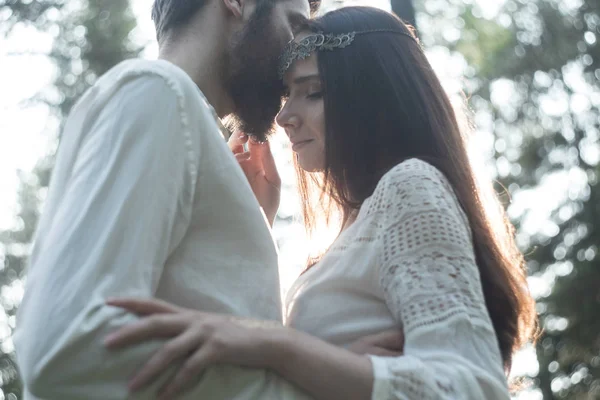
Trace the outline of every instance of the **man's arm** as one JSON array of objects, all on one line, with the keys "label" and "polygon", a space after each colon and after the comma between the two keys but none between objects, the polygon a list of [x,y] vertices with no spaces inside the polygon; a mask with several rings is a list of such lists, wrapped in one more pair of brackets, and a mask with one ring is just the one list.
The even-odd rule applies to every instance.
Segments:
[{"label": "man's arm", "polygon": [[[190,218],[194,185],[193,163],[183,130],[180,99],[164,80],[157,76],[140,76],[121,87],[99,111],[97,116],[89,115],[91,108],[79,109],[75,118],[93,120],[84,132],[65,132],[82,136],[77,154],[65,154],[60,156],[76,158],[64,192],[56,204],[47,207],[50,228],[40,234],[33,250],[26,294],[19,315],[15,339],[19,364],[26,388],[33,396],[45,399],[123,399],[127,397],[127,383],[129,376],[159,348],[160,342],[141,345],[126,351],[114,353],[107,351],[102,343],[105,336],[120,327],[135,320],[133,315],[105,305],[105,298],[120,295],[153,296],[166,260],[183,236]],[[154,390],[135,398],[153,398]]]}]

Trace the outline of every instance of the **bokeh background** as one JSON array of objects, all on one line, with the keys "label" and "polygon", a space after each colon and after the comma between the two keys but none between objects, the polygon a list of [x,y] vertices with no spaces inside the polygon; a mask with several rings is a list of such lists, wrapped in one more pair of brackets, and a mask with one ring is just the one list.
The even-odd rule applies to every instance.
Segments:
[{"label": "bokeh background", "polygon": [[[600,49],[597,42],[600,31],[600,0],[392,0],[324,1],[322,11],[345,5],[365,4],[394,11],[405,19],[415,23],[426,52],[448,91],[456,100],[466,95],[475,130],[470,148],[472,156],[481,162],[481,172],[498,182],[496,187],[518,230],[518,241],[528,260],[530,287],[538,302],[537,307],[544,331],[538,342],[516,356],[512,375],[525,377],[525,389],[514,398],[537,400],[571,399],[582,400],[600,399],[600,266],[598,257],[600,210],[599,162],[600,158]],[[0,304],[0,400],[22,398],[11,337],[26,278],[26,262],[34,229],[44,200],[63,121],[74,102],[98,77],[120,61],[133,57],[156,58],[157,50],[150,14],[151,0],[0,0]],[[331,239],[332,232],[326,231],[309,241],[298,221],[299,206],[294,193],[294,173],[288,161],[290,153],[284,136],[274,138],[278,161],[286,184],[275,234],[281,249],[282,291],[287,289],[301,270],[310,249]]]}]

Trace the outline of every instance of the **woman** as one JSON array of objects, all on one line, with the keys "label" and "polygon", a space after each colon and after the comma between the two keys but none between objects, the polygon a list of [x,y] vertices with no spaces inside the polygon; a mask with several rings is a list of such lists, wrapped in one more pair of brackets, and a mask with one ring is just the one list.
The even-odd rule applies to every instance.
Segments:
[{"label": "woman", "polygon": [[[534,323],[533,302],[526,288],[523,260],[514,243],[511,230],[496,202],[492,208],[484,206],[484,192],[478,188],[454,111],[413,33],[394,16],[373,8],[354,7],[337,10],[307,24],[282,57],[282,75],[290,94],[277,122],[285,128],[296,153],[306,226],[313,226],[315,206],[311,201],[310,187],[317,184],[330,202],[321,202],[327,213],[339,208],[343,217],[343,231],[319,262],[302,275],[287,297],[287,328],[190,311],[182,328],[151,333],[146,324],[120,331],[108,343],[117,347],[148,336],[163,334],[178,336],[169,349],[184,357],[190,354],[185,371],[176,377],[167,393],[175,393],[187,380],[212,363],[232,363],[248,367],[271,368],[318,399],[509,399],[506,377],[514,351],[530,337]],[[405,337],[404,354],[395,357],[359,356],[346,348],[358,338],[401,326]],[[250,178],[261,203],[273,214],[273,191],[264,190],[272,173],[250,174],[252,154],[237,155]],[[141,313],[187,312],[155,302],[121,299],[111,303]],[[253,153],[268,158],[268,152],[263,149]]]}]

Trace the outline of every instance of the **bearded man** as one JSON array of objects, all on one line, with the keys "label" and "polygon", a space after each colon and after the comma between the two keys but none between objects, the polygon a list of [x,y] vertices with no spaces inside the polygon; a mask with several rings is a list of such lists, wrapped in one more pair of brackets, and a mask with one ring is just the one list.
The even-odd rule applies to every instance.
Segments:
[{"label": "bearded man", "polygon": [[[292,39],[294,28],[307,19],[317,3],[306,0],[155,0],[153,14],[160,46],[160,60],[132,60],[121,63],[101,77],[74,107],[65,125],[47,199],[33,245],[25,297],[19,312],[15,340],[18,361],[24,383],[25,399],[97,400],[152,399],[178,366],[174,366],[143,391],[129,392],[128,379],[166,342],[156,341],[140,344],[121,351],[109,351],[102,342],[112,332],[137,320],[137,316],[105,303],[111,297],[153,297],[187,308],[264,320],[281,321],[280,292],[276,248],[267,221],[244,174],[226,142],[230,134],[218,119],[232,114],[239,129],[262,140],[272,127],[281,103],[282,85],[277,76],[278,58],[286,43]],[[219,366],[205,372],[181,399],[302,399],[306,395],[268,371]]]}]

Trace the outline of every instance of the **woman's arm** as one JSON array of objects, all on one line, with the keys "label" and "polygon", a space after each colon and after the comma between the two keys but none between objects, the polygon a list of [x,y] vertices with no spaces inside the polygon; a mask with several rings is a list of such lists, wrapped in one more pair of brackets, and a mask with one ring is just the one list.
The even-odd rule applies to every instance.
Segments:
[{"label": "woman's arm", "polygon": [[171,399],[208,366],[214,364],[232,364],[246,367],[271,369],[293,384],[303,389],[315,399],[370,399],[373,385],[373,370],[370,360],[365,354],[379,354],[383,356],[396,356],[400,354],[403,346],[403,336],[400,331],[389,331],[363,338],[349,346],[348,350],[330,344],[304,333],[283,326],[277,322],[258,321],[181,309],[158,300],[114,299],[107,303],[144,316],[141,321],[122,329],[106,339],[108,348],[117,349],[156,338],[173,337],[171,341],[155,354],[133,379],[130,386],[135,390],[142,388],[175,360],[188,357],[182,368],[161,393],[161,399]]},{"label": "woman's arm", "polygon": [[387,305],[395,319],[403,324],[406,342],[403,358],[372,357],[375,379],[372,400],[405,399],[433,400],[446,399],[469,399],[506,400],[510,398],[497,338],[486,307],[467,218],[462,211],[450,185],[442,173],[427,163],[417,160],[410,160],[397,166],[384,176],[376,191],[372,202],[382,222],[378,237],[379,250],[379,281]]},{"label": "woman's arm", "polygon": [[270,344],[269,357],[272,361],[271,367],[285,379],[303,388],[317,400],[353,399],[360,400],[371,399],[374,380],[373,367],[368,356],[355,354],[343,348],[337,347],[321,340],[301,332],[287,329],[269,340]]}]

